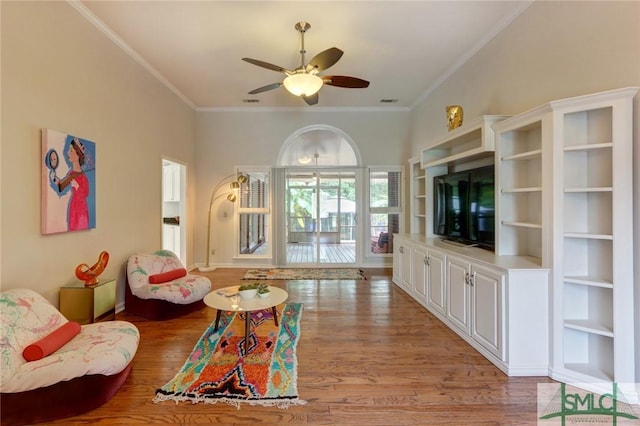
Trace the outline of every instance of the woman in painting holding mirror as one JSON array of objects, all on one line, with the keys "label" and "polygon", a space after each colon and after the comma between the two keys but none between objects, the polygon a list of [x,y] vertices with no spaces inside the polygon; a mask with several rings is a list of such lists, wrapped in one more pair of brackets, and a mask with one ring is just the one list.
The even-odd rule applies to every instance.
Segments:
[{"label": "woman in painting holding mirror", "polygon": [[63,194],[70,190],[71,194],[69,201],[67,222],[69,231],[89,229],[89,212],[86,200],[89,194],[89,182],[82,168],[85,161],[85,150],[83,145],[78,138],[74,138],[69,144],[66,153],[67,162],[69,163],[70,169],[66,176],[61,179],[54,175],[52,182],[57,185],[59,194]]}]

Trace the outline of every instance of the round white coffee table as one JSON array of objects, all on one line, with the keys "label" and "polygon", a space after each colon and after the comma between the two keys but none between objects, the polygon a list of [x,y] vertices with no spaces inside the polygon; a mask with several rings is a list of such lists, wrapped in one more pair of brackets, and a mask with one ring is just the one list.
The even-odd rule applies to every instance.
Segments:
[{"label": "round white coffee table", "polygon": [[250,299],[244,299],[239,296],[238,291],[239,286],[232,286],[215,290],[206,295],[203,300],[206,305],[217,310],[214,330],[218,330],[219,321],[222,311],[245,312],[245,355],[248,351],[248,338],[250,335],[250,318],[251,312],[262,310],[271,309],[276,327],[278,325],[277,312],[275,307],[287,300],[288,294],[285,290],[273,286],[269,286],[270,291],[269,296],[263,298],[256,296]]}]

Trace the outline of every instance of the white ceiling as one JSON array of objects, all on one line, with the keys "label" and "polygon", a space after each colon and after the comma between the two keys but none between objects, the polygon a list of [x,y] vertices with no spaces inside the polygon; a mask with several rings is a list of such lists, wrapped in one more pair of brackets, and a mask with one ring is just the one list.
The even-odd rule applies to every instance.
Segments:
[{"label": "white ceiling", "polygon": [[[530,5],[529,1],[288,1],[222,1],[218,0],[190,1],[86,1],[69,1],[76,9],[152,72],[158,78],[195,109],[209,110],[247,108],[357,109],[396,108],[412,108],[451,73]],[[283,87],[256,95],[247,95],[250,90],[281,81],[285,75],[241,61],[244,56],[291,69],[300,66],[300,34],[293,28],[297,21],[308,21],[312,27],[305,35],[306,61],[329,47],[337,47],[344,51],[342,59],[320,75],[348,75],[371,81],[367,89],[350,89],[325,86],[319,92],[319,103],[311,107],[286,91]],[[396,103],[381,103],[382,99],[397,99]],[[245,99],[257,99],[260,103],[245,103]]]}]

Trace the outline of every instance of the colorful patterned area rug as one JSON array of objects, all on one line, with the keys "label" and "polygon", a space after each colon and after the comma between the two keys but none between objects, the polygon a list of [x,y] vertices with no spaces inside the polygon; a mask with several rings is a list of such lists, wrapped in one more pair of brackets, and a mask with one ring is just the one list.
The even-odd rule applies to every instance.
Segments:
[{"label": "colorful patterned area rug", "polygon": [[300,280],[307,279],[330,280],[348,279],[355,280],[365,280],[364,271],[360,269],[348,268],[276,268],[272,269],[256,269],[248,270],[244,275],[243,280]]},{"label": "colorful patterned area rug", "polygon": [[296,349],[300,333],[300,322],[303,305],[299,303],[286,303],[275,307],[278,313],[279,327],[275,326],[271,310],[255,311],[251,313],[251,330],[248,353],[244,354],[244,342],[245,314],[226,312],[221,315],[218,331],[214,331],[214,324],[211,324],[196,344],[185,363],[173,379],[156,391],[156,395],[153,401],[157,403],[166,400],[198,402],[213,404],[220,402],[228,403],[239,408],[244,402],[251,405],[274,406],[281,408],[287,408],[292,405],[306,405],[306,401],[299,399],[297,389],[297,362]]}]

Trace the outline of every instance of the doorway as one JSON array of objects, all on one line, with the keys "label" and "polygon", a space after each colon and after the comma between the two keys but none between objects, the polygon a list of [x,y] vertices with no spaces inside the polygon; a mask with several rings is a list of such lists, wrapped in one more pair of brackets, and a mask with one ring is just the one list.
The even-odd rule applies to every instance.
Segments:
[{"label": "doorway", "polygon": [[182,164],[165,159],[162,159],[162,248],[166,250],[170,250],[175,253],[184,265],[186,265],[186,201],[186,166]]},{"label": "doorway", "polygon": [[287,169],[285,182],[286,218],[286,257],[288,265],[303,265],[314,266],[330,264],[344,266],[356,264],[357,222],[356,169],[306,169]]},{"label": "doorway", "polygon": [[360,154],[353,140],[340,129],[328,125],[316,124],[299,129],[287,138],[280,151],[278,164],[282,173],[278,177],[275,198],[286,214],[276,222],[277,241],[281,242],[284,250],[277,249],[277,264],[292,266],[355,266],[358,261],[359,246],[362,242],[362,231],[358,224],[359,211],[357,207],[361,202],[362,173],[360,168],[361,160]]}]

